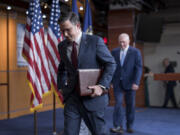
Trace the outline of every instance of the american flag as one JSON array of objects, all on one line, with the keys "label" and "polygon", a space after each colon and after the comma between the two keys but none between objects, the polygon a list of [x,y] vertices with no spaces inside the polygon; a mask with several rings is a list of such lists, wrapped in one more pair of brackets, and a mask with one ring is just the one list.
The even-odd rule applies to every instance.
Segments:
[{"label": "american flag", "polygon": [[61,33],[60,32],[60,28],[58,24],[58,20],[60,16],[60,9],[59,0],[53,0],[52,3],[51,8],[51,12],[49,25],[48,30],[48,38],[47,43],[48,51],[49,61],[49,65],[51,73],[52,82],[54,91],[55,89],[55,93],[60,99],[62,103],[63,99],[62,96],[59,91],[58,93],[57,82],[57,76],[58,66],[60,62],[60,56],[58,52],[58,47],[57,47],[59,43],[63,40],[63,37]]},{"label": "american flag", "polygon": [[32,0],[30,3],[29,9],[29,13],[27,17],[27,22],[25,30],[25,34],[23,48],[23,55],[26,59],[28,63],[27,79],[28,79],[30,87],[32,91],[31,100],[31,111],[33,111],[41,107],[42,107],[42,99],[43,95],[48,93],[51,87],[51,77],[49,67],[48,65],[47,48],[45,44],[44,33],[43,23],[41,10],[40,7],[39,0]]}]

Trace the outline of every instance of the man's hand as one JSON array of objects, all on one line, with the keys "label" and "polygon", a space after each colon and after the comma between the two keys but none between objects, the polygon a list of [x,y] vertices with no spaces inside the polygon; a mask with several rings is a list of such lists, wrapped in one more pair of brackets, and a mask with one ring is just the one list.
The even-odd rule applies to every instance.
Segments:
[{"label": "man's hand", "polygon": [[110,88],[114,89],[113,88],[113,85],[111,83]]},{"label": "man's hand", "polygon": [[92,92],[91,97],[101,96],[103,92],[103,89],[98,85],[93,85],[95,86],[90,86],[87,88],[92,89],[93,93]]},{"label": "man's hand", "polygon": [[133,90],[137,91],[139,88],[140,87],[136,84],[132,84],[132,90]]}]

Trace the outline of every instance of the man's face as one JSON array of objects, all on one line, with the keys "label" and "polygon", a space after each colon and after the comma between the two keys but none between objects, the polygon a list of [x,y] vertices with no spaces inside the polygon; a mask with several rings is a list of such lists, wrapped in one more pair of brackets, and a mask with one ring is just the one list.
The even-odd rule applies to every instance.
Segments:
[{"label": "man's face", "polygon": [[128,46],[130,41],[129,40],[127,37],[123,36],[119,36],[119,44],[121,48],[121,49],[125,50],[124,49],[128,47],[126,46]]},{"label": "man's face", "polygon": [[169,60],[165,59],[163,62],[163,64],[166,68],[169,64]]},{"label": "man's face", "polygon": [[65,35],[65,38],[72,42],[73,41],[75,40],[78,35],[80,31],[80,24],[76,24],[76,25],[71,23],[69,20],[65,21],[64,23],[60,24],[60,27],[63,34],[64,37]]}]

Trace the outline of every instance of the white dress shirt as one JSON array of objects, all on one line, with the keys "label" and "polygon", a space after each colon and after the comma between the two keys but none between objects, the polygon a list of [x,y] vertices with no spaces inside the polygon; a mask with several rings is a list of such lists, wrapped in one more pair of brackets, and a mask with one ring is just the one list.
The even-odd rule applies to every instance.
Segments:
[{"label": "white dress shirt", "polygon": [[121,59],[124,51],[124,59],[125,59],[129,46],[128,46],[123,50],[124,49],[120,49],[120,61]]},{"label": "white dress shirt", "polygon": [[[76,44],[77,54],[78,56],[79,52],[80,44],[82,36],[82,32],[80,32],[80,33],[77,38],[76,38],[74,42],[76,42],[77,46]],[[71,61],[71,55],[72,49],[72,45],[69,45],[67,48],[67,55],[70,61]]]}]

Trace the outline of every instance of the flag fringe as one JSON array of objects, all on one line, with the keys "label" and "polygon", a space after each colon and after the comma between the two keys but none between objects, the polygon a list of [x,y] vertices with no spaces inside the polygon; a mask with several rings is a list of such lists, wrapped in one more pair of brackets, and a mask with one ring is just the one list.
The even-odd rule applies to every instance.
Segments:
[{"label": "flag fringe", "polygon": [[[32,107],[30,109],[31,112],[33,112],[43,107],[43,103],[40,103],[40,104],[34,107]],[[34,88],[33,90],[32,83],[28,80],[27,80],[30,88],[33,95],[33,100],[35,96]],[[43,98],[51,94],[53,92],[51,90],[47,92],[42,95],[42,99]],[[33,101],[32,99],[31,106],[32,106],[33,102]]]}]

